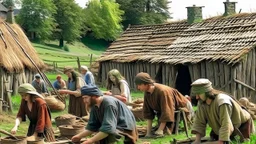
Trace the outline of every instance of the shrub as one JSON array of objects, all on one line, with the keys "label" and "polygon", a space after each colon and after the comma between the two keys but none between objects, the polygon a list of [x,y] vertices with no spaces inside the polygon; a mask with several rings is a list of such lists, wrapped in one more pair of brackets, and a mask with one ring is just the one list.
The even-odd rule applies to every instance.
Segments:
[{"label": "shrub", "polygon": [[63,50],[69,52],[70,51],[68,46],[66,45],[64,45],[63,48]]}]

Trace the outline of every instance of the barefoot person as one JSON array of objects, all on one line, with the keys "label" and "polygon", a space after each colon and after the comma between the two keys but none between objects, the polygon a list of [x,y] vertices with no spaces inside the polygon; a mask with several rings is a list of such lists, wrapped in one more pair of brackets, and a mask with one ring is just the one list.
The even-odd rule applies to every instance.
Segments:
[{"label": "barefoot person", "polygon": [[124,103],[117,99],[112,97],[103,97],[102,92],[95,86],[90,85],[82,87],[81,91],[84,102],[88,104],[91,108],[89,121],[84,131],[72,137],[72,142],[79,142],[83,138],[92,135],[93,133],[97,133],[95,135],[89,138],[81,144],[94,144],[92,143],[101,144],[110,144],[114,143],[119,140],[120,142],[121,137],[124,137],[124,141],[123,144],[135,144],[138,137],[136,127],[136,122],[132,112],[130,111]]},{"label": "barefoot person", "polygon": [[22,98],[21,104],[19,109],[15,123],[15,125],[11,131],[12,134],[16,134],[19,125],[21,121],[25,121],[27,116],[30,121],[27,134],[29,140],[35,140],[39,138],[45,138],[45,141],[50,142],[56,141],[55,140],[55,138],[51,122],[51,116],[50,111],[45,101],[43,96],[39,94],[36,90],[31,84],[27,83],[19,86],[18,91]]}]

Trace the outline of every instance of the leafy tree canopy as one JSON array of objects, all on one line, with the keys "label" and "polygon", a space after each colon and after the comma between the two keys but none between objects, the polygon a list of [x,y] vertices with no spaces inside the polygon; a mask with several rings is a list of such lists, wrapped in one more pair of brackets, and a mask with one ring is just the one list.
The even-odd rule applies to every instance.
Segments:
[{"label": "leafy tree canopy", "polygon": [[119,4],[112,0],[91,0],[88,5],[88,7],[84,10],[85,16],[85,21],[86,25],[90,28],[93,33],[93,34],[97,39],[114,40],[119,36],[122,31],[122,27],[121,23],[122,19],[122,15],[125,13],[123,11],[119,9]]},{"label": "leafy tree canopy", "polygon": [[125,13],[123,16],[123,24],[126,28],[129,24],[135,25],[142,24],[157,24],[162,23],[167,20],[168,17],[169,19],[171,14],[168,11],[168,3],[171,3],[167,1],[169,0],[117,0],[117,3],[121,4],[120,9],[124,11]]},{"label": "leafy tree canopy", "polygon": [[36,35],[36,38],[43,40],[49,39],[49,38],[52,34],[53,30],[55,26],[53,15],[56,11],[56,8],[52,1],[53,0],[22,0],[22,6],[19,14],[17,18],[17,22],[28,32],[37,34]]},{"label": "leafy tree canopy", "polygon": [[80,37],[81,33],[82,28],[83,30],[84,22],[84,16],[83,9],[76,4],[74,0],[54,0],[54,3],[57,8],[57,12],[54,16],[57,24],[57,27],[54,34],[54,38],[61,40],[59,46],[62,47],[63,45],[63,41],[72,42]]}]

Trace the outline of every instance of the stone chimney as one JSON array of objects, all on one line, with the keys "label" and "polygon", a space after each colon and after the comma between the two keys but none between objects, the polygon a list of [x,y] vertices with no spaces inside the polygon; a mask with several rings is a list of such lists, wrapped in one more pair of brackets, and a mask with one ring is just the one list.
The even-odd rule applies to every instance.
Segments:
[{"label": "stone chimney", "polygon": [[198,6],[194,5],[191,7],[186,7],[187,9],[187,21],[189,24],[201,22],[203,20],[202,15],[202,8],[205,6]]},{"label": "stone chimney", "polygon": [[224,16],[232,15],[236,13],[236,3],[238,2],[231,2],[228,0],[225,1],[227,2],[223,2],[225,7],[225,11]]},{"label": "stone chimney", "polygon": [[14,16],[14,11],[12,6],[11,5],[8,9],[6,21],[7,22],[11,24],[15,23]]}]

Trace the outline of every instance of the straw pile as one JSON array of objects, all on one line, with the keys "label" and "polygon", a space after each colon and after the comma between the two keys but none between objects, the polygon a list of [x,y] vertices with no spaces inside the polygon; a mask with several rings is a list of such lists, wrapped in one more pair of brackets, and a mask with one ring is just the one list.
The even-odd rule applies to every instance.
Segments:
[{"label": "straw pile", "polygon": [[256,105],[254,103],[250,102],[248,98],[244,97],[243,97],[239,99],[240,104],[246,108],[247,108],[248,111],[251,115],[254,121],[255,119],[256,121]]},{"label": "straw pile", "polygon": [[76,120],[76,116],[69,114],[65,114],[60,116],[59,116],[55,118],[55,121],[57,126],[66,125],[71,125],[75,124]]}]

